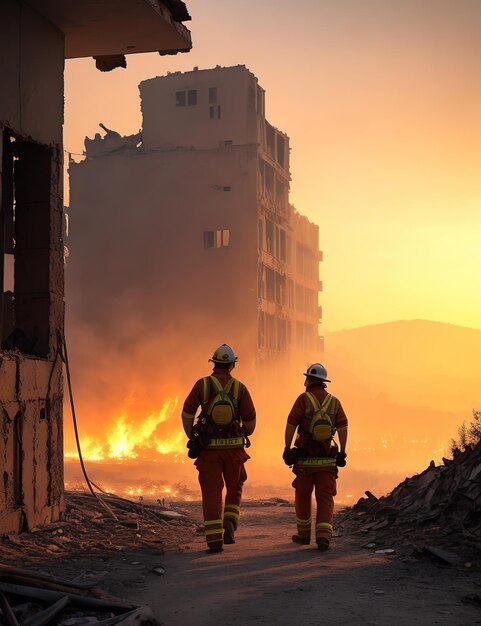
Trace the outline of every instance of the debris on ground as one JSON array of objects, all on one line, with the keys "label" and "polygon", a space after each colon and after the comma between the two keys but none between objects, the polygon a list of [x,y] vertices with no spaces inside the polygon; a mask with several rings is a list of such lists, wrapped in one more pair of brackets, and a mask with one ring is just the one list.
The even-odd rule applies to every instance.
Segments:
[{"label": "debris on ground", "polygon": [[479,567],[481,563],[481,442],[455,456],[453,460],[443,459],[443,465],[436,466],[432,461],[426,470],[405,480],[386,496],[378,498],[368,491],[353,507],[340,511],[337,515],[337,529],[343,533],[355,533],[365,536],[363,547],[372,547],[375,542],[378,552],[408,554],[418,557],[428,556],[439,562],[453,566]]},{"label": "debris on ground", "polygon": [[46,624],[58,624],[58,626],[72,626],[90,624],[109,626],[120,624],[124,626],[153,626],[157,623],[149,607],[139,607],[110,596],[101,590],[95,588],[96,581],[84,582],[67,580],[27,569],[4,565],[0,565],[0,624],[7,626],[42,626]]},{"label": "debris on ground", "polygon": [[272,497],[265,499],[256,499],[244,500],[242,504],[243,507],[269,507],[278,506],[282,507],[287,506],[295,506],[287,500],[277,497]]},{"label": "debris on ground", "polygon": [[137,503],[111,494],[101,496],[116,516],[110,514],[91,493],[69,491],[65,493],[66,506],[62,520],[49,525],[33,528],[29,533],[11,534],[0,537],[0,553],[2,562],[14,563],[37,560],[49,555],[62,556],[77,554],[97,554],[108,551],[119,552],[128,548],[136,548],[144,546],[158,550],[160,555],[165,550],[175,549],[181,544],[190,542],[196,531],[197,523],[181,511],[165,509],[156,504]]}]

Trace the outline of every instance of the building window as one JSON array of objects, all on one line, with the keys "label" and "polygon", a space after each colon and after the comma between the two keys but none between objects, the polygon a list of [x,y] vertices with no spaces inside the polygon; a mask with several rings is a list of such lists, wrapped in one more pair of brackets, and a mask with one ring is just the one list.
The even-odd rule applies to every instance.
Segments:
[{"label": "building window", "polygon": [[266,134],[267,152],[272,159],[275,160],[275,130],[266,120],[265,124]]},{"label": "building window", "polygon": [[280,260],[285,262],[287,257],[286,250],[286,233],[283,229],[276,225],[276,257]]},{"label": "building window", "polygon": [[216,104],[217,102],[217,88],[213,87],[212,87],[210,88],[209,89],[209,104]]},{"label": "building window", "polygon": [[46,357],[49,351],[50,311],[50,263],[52,152],[50,147],[16,137],[7,129],[0,136],[2,143],[0,170],[2,174],[0,194],[2,202],[0,242],[0,323],[1,347],[6,350],[17,349],[27,354]]},{"label": "building window", "polygon": [[209,108],[209,113],[210,119],[220,119],[221,117],[221,106],[219,105],[211,105]]},{"label": "building window", "polygon": [[275,302],[275,271],[267,267],[265,268],[266,284],[266,299],[271,302]]},{"label": "building window", "polygon": [[286,276],[280,274],[276,272],[275,274],[276,280],[276,298],[275,300],[277,304],[282,305],[286,305]]},{"label": "building window", "polygon": [[194,106],[197,105],[197,90],[184,90],[175,92],[176,103],[176,107]]},{"label": "building window", "polygon": [[275,244],[275,236],[274,223],[270,220],[266,218],[265,224],[266,222],[266,249],[268,253],[274,256]]},{"label": "building window", "polygon": [[258,348],[264,348],[266,344],[265,337],[265,316],[264,312],[260,311],[258,313]]},{"label": "building window", "polygon": [[318,276],[318,254],[300,242],[296,242],[296,269],[298,273],[308,278],[317,280]]},{"label": "building window", "polygon": [[277,350],[280,352],[285,352],[287,349],[287,322],[283,319],[277,318]]},{"label": "building window", "polygon": [[176,107],[182,107],[186,105],[186,92],[184,91],[177,91],[175,95],[176,97]]},{"label": "building window", "polygon": [[284,168],[285,164],[285,141],[283,137],[278,132],[277,137],[277,161],[282,168]]},{"label": "building window", "polygon": [[265,93],[263,89],[259,86],[257,86],[257,93],[256,104],[257,112],[260,116],[264,117],[265,107]]},{"label": "building window", "polygon": [[222,230],[208,231],[204,231],[204,248],[217,248],[228,247],[230,243],[230,229],[224,229]]}]

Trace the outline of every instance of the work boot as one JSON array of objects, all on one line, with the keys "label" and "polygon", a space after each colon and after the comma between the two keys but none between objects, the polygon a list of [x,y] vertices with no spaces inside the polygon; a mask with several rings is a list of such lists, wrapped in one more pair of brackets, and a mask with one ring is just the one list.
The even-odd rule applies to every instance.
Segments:
[{"label": "work boot", "polygon": [[329,550],[329,545],[330,543],[328,539],[324,537],[319,537],[316,541],[318,550],[323,552]]},{"label": "work boot", "polygon": [[233,544],[235,543],[235,539],[234,535],[235,531],[235,526],[233,521],[229,519],[225,519],[223,524],[224,528],[224,544]]},{"label": "work boot", "polygon": [[292,541],[292,542],[303,545],[306,545],[310,544],[310,537],[305,537],[295,534],[291,537]]},{"label": "work boot", "polygon": [[223,546],[221,542],[219,542],[208,546],[207,553],[215,553],[222,552],[223,550]]}]

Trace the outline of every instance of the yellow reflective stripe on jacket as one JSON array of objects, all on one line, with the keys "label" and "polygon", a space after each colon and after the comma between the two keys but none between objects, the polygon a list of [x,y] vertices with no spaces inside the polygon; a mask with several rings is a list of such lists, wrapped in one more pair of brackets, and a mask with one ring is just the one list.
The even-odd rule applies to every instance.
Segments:
[{"label": "yellow reflective stripe on jacket", "polygon": [[224,391],[227,394],[230,390],[235,381],[235,379],[233,378],[229,379],[225,387],[223,387],[219,380],[214,376],[212,375],[210,378],[214,385],[217,391],[220,392]]},{"label": "yellow reflective stripe on jacket", "polygon": [[209,442],[208,448],[219,447],[238,447],[244,445],[244,437],[237,437],[234,438],[211,439],[210,444]]},{"label": "yellow reflective stripe on jacket", "polygon": [[306,395],[310,401],[315,412],[320,411],[318,410],[326,411],[328,405],[333,397],[328,393],[321,404],[315,395],[310,392],[305,392],[305,396]]},{"label": "yellow reflective stripe on jacket", "polygon": [[187,413],[188,412],[182,411],[182,418],[185,419],[194,420],[195,416],[195,415]]},{"label": "yellow reflective stripe on jacket", "polygon": [[233,396],[236,401],[239,399],[240,391],[240,381],[239,381],[236,379],[234,379],[234,385]]},{"label": "yellow reflective stripe on jacket", "polygon": [[336,466],[336,458],[324,457],[323,458],[317,457],[304,457],[298,459],[296,465],[309,466],[325,466],[329,465]]},{"label": "yellow reflective stripe on jacket", "polygon": [[208,395],[209,389],[209,377],[204,377],[203,380],[203,402],[205,403],[207,402],[209,398],[209,393]]}]

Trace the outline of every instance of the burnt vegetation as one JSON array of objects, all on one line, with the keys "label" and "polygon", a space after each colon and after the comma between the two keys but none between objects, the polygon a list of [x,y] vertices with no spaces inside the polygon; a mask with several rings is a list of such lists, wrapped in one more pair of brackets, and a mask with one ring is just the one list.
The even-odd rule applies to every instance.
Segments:
[{"label": "burnt vegetation", "polygon": [[451,439],[450,446],[450,453],[453,459],[457,457],[460,454],[474,448],[481,440],[481,410],[473,409],[471,422],[467,424],[464,420],[458,431],[458,435],[457,439]]}]

